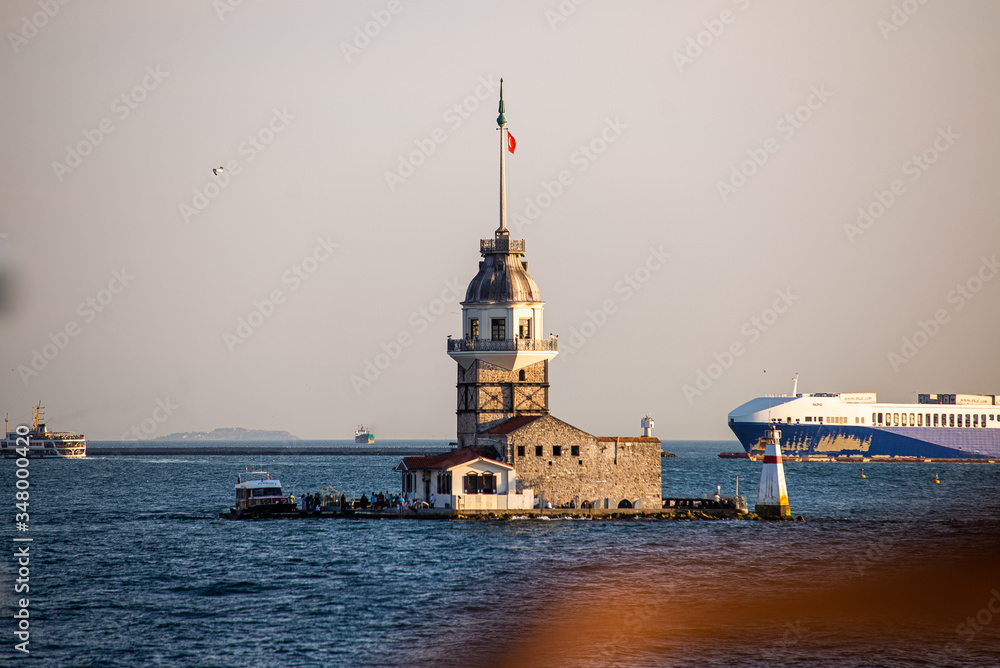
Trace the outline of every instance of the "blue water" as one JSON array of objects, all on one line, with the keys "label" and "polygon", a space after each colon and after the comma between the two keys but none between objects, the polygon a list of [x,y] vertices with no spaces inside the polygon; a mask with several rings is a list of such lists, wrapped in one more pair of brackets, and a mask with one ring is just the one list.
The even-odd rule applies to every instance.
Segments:
[{"label": "blue water", "polygon": [[[971,635],[956,630],[966,617],[987,610],[992,588],[1000,586],[1000,566],[961,585],[968,596],[911,586],[903,595],[939,597],[934,623],[901,615],[862,620],[863,611],[840,611],[837,594],[812,596],[813,589],[840,585],[874,590],[903,565],[946,563],[954,553],[996,547],[1000,465],[864,463],[866,479],[859,478],[861,464],[785,463],[791,507],[805,522],[675,521],[540,521],[312,520],[226,522],[216,517],[232,503],[235,475],[258,458],[222,456],[111,456],[74,460],[31,461],[30,530],[13,531],[14,461],[0,461],[0,499],[5,499],[4,541],[31,536],[30,661],[32,665],[137,666],[621,665],[706,666],[1000,665],[1000,613]],[[332,485],[346,494],[399,489],[398,456],[263,456],[263,464],[295,495]],[[665,496],[732,491],[736,476],[752,505],[761,466],[747,460],[719,460],[718,451],[739,449],[735,442],[667,442],[664,447],[679,456],[662,460]],[[0,664],[26,660],[13,646],[16,563],[8,549],[0,560]]]}]

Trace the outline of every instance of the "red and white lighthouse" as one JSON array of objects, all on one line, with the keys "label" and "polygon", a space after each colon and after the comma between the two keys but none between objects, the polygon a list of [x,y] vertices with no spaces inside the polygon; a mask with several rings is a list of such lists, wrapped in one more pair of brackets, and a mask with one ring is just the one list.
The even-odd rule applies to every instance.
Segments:
[{"label": "red and white lighthouse", "polygon": [[779,442],[782,433],[771,423],[766,436],[762,440],[765,447],[765,453],[755,508],[755,513],[763,518],[779,519],[791,516]]}]

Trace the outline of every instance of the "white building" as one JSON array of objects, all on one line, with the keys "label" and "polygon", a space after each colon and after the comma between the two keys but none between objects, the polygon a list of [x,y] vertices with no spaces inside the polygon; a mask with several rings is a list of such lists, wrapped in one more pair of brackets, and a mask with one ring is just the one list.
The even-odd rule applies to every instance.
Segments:
[{"label": "white building", "polygon": [[516,492],[516,474],[513,467],[497,459],[498,455],[493,447],[476,447],[462,449],[436,455],[405,457],[394,469],[402,473],[402,491],[410,501],[423,501],[435,508],[452,510],[458,512],[465,510],[530,510],[534,504],[533,490],[529,488]]}]

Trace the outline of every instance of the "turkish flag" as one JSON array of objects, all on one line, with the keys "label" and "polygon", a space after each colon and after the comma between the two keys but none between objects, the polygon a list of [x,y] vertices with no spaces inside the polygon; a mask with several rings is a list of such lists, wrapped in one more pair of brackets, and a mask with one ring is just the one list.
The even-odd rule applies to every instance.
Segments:
[{"label": "turkish flag", "polygon": [[508,150],[512,153],[514,153],[516,145],[516,142],[513,136],[508,131],[507,135],[508,141]]}]

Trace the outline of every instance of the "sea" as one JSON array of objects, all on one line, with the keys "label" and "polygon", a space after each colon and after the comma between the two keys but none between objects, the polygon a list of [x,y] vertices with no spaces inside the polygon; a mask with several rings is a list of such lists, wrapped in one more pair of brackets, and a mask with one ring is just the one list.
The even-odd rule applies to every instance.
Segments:
[{"label": "sea", "polygon": [[[449,449],[446,441],[379,442],[386,455],[254,455],[255,443],[240,443],[247,455],[101,455],[79,460],[30,460],[26,479],[12,460],[0,460],[0,494],[5,552],[0,559],[0,665],[124,667],[471,666],[1000,666],[1000,465],[923,463],[786,463],[784,467],[794,521],[517,519],[511,520],[329,519],[229,521],[218,518],[234,501],[235,478],[248,467],[263,467],[297,496],[331,486],[347,495],[400,490],[400,455]],[[717,457],[720,451],[740,450],[736,441],[665,441],[662,467],[664,496],[733,493],[738,475],[740,492],[754,502],[761,463]],[[15,519],[17,480],[28,479],[27,518]],[[344,446],[342,441],[295,443]]]}]

